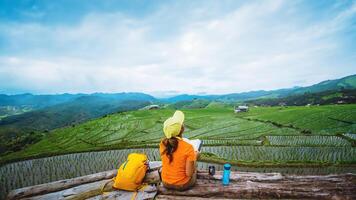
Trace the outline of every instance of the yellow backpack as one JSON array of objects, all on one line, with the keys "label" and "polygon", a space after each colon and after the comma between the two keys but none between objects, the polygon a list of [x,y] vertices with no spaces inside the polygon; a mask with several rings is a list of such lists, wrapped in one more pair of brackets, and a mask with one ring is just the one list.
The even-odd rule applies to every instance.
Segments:
[{"label": "yellow backpack", "polygon": [[148,159],[146,155],[144,154],[135,153],[131,153],[130,155],[129,153],[127,160],[122,164],[118,170],[117,176],[115,177],[114,181],[113,188],[118,189],[130,191],[135,191],[139,189],[145,176],[146,172],[148,168]]}]

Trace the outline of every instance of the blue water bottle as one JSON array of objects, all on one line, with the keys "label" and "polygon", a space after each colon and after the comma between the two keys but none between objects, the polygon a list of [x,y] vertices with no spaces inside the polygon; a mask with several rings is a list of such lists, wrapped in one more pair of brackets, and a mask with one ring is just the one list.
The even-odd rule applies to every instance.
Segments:
[{"label": "blue water bottle", "polygon": [[223,173],[222,182],[224,186],[229,185],[230,177],[231,165],[227,163],[225,164],[224,165],[224,169]]}]

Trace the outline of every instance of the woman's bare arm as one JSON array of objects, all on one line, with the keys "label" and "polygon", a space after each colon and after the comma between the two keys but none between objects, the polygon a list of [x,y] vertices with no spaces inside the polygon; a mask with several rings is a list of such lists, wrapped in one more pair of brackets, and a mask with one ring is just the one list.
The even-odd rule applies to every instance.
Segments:
[{"label": "woman's bare arm", "polygon": [[[191,177],[194,173],[196,169],[196,161],[188,161],[187,159],[186,164],[186,175],[189,177]],[[196,160],[198,159],[200,154],[199,152],[195,152],[196,154]]]},{"label": "woman's bare arm", "polygon": [[189,178],[190,177],[194,174],[195,170],[195,162],[197,161],[188,161],[187,159],[186,164],[186,174]]}]

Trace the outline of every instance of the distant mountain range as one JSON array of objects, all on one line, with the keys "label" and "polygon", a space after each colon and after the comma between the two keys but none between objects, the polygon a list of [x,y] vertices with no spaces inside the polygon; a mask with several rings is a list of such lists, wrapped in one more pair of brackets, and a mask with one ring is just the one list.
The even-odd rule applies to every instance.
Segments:
[{"label": "distant mountain range", "polygon": [[20,94],[16,95],[10,95],[0,94],[0,106],[24,106],[22,105],[30,106],[36,109],[55,105],[63,103],[69,102],[79,97],[88,96],[104,97],[110,99],[130,100],[157,101],[172,103],[183,101],[187,101],[195,99],[215,100],[232,101],[241,101],[260,98],[274,98],[285,97],[291,95],[295,95],[302,94],[307,92],[312,93],[321,92],[329,90],[350,89],[356,89],[356,74],[333,80],[328,80],[306,87],[297,87],[267,91],[261,90],[237,93],[233,93],[220,95],[197,95],[183,94],[167,98],[156,98],[150,95],[142,93],[116,93],[112,94],[104,93],[82,94],[69,94],[47,95]]},{"label": "distant mountain range", "polygon": [[35,109],[43,108],[46,107],[62,103],[68,102],[77,98],[81,96],[84,96],[86,94],[70,94],[48,95],[35,95],[27,93],[25,94],[10,95],[0,94],[0,106],[29,106]]},{"label": "distant mountain range", "polygon": [[64,93],[66,94],[42,95],[35,95],[27,93],[26,94],[10,95],[0,94],[0,106],[30,106],[36,109],[43,108],[72,101],[80,97],[100,97],[115,100],[140,100],[151,101],[156,99],[152,96],[141,93],[116,93],[110,94],[104,93],[82,94],[70,94]]},{"label": "distant mountain range", "polygon": [[352,89],[356,89],[356,75],[352,75],[343,78],[332,80],[327,80],[310,86],[304,87],[297,87],[267,91],[263,90],[253,91],[247,92],[226,94],[220,95],[191,95],[185,94],[163,99],[162,100],[166,102],[173,103],[181,101],[189,101],[195,99],[215,100],[226,101],[243,101],[261,98],[279,98],[288,96],[293,95],[303,94],[308,92],[309,93],[314,93],[321,92],[329,90]]}]

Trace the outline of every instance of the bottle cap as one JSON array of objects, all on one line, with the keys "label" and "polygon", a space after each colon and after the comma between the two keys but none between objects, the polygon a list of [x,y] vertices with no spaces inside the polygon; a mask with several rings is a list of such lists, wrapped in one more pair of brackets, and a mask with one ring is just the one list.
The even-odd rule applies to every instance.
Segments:
[{"label": "bottle cap", "polygon": [[225,163],[227,164],[224,164],[224,169],[226,170],[230,170],[231,169],[231,165],[229,163]]}]

